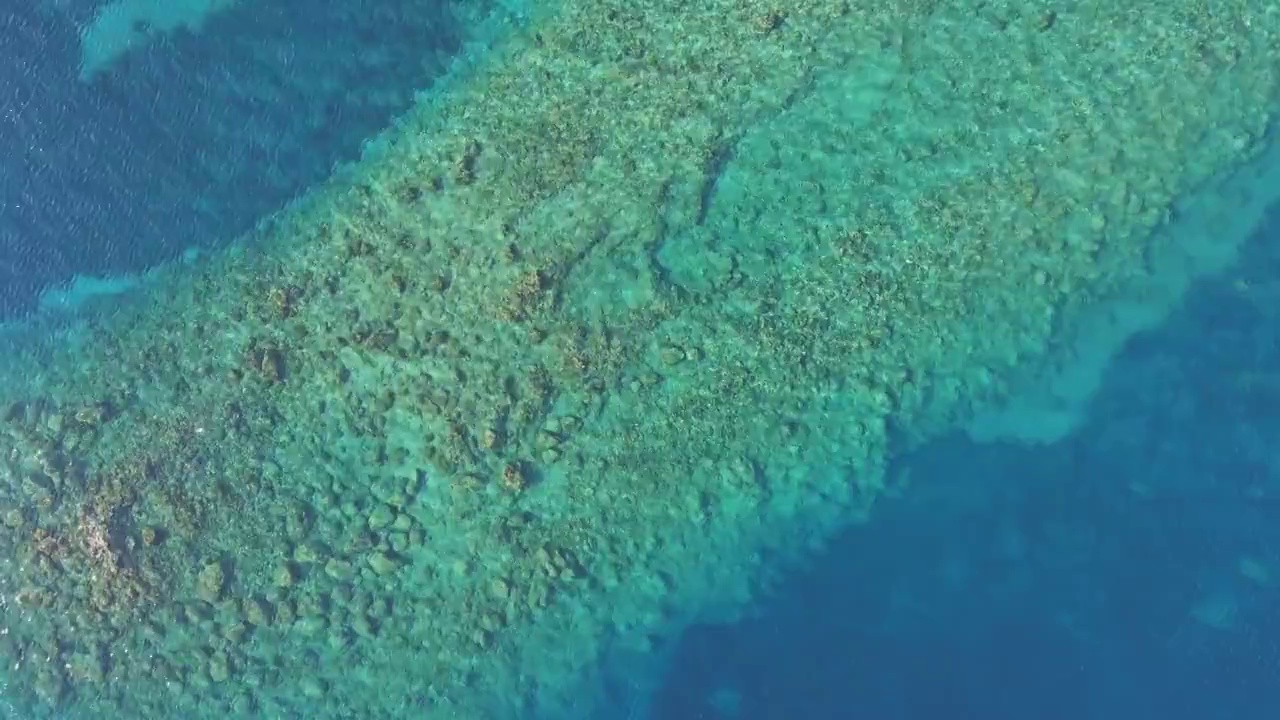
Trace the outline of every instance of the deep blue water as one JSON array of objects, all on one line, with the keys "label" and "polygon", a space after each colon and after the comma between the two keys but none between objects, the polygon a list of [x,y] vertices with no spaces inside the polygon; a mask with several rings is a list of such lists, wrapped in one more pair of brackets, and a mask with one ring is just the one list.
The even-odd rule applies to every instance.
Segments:
[{"label": "deep blue water", "polygon": [[[879,506],[869,524],[849,530],[802,571],[785,579],[753,618],[736,624],[697,627],[676,648],[650,717],[672,720],[832,718],[972,720],[1257,719],[1280,717],[1280,545],[1280,262],[1280,216],[1253,236],[1237,269],[1226,277],[1200,284],[1164,328],[1134,338],[1113,366],[1080,431],[1051,447],[977,446],[962,438],[947,438],[899,462],[911,471],[911,490]],[[1251,579],[1241,572],[1242,557],[1270,567],[1271,581]],[[1220,628],[1194,617],[1215,607],[1231,612]]]},{"label": "deep blue water", "polygon": [[401,0],[359,4],[340,0],[278,0],[240,4],[234,13],[212,16],[198,36],[185,31],[167,35],[125,56],[91,83],[80,81],[79,26],[89,21],[102,0],[26,0],[5,3],[0,25],[0,320],[28,311],[42,288],[79,274],[104,275],[136,272],[176,257],[189,248],[212,248],[229,242],[331,172],[333,164],[358,158],[362,143],[410,105],[414,91],[428,89],[460,47],[461,32],[444,1]]}]

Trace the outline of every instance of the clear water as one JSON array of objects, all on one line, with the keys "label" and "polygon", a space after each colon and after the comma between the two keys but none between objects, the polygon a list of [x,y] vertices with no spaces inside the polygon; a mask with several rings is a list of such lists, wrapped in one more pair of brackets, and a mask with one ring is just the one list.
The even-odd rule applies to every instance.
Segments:
[{"label": "clear water", "polygon": [[1133,339],[1112,367],[1079,432],[1050,446],[979,445],[951,436],[899,461],[914,489],[880,507],[871,522],[841,535],[743,623],[702,626],[687,634],[669,662],[653,715],[666,718],[1139,718],[1266,718],[1280,708],[1280,614],[1274,578],[1258,570],[1274,564],[1279,545],[1274,469],[1277,396],[1252,383],[1280,361],[1273,311],[1265,297],[1273,297],[1280,225],[1273,219],[1249,239],[1241,265],[1222,278],[1198,285],[1166,326]]},{"label": "clear water", "polygon": [[10,718],[195,717],[619,720],[1273,718],[1280,708],[1280,155],[1273,137],[1280,16],[1258,1],[1201,14],[1199,4],[1169,0],[1135,15],[1108,3],[798,3],[783,9],[750,3],[211,0],[37,0],[0,13],[0,677],[0,705]]},{"label": "clear water", "polygon": [[[0,125],[6,145],[0,188],[6,200],[0,229],[0,317],[28,312],[43,288],[67,282],[75,274],[101,276],[137,273],[193,248],[210,249],[224,245],[328,175],[336,164],[358,158],[363,142],[408,108],[416,91],[429,89],[458,54],[465,32],[446,4],[380,2],[375,12],[354,12],[343,2],[240,2],[233,17],[213,12],[195,38],[189,25],[177,24],[171,32],[152,31],[141,9],[128,25],[136,39],[112,42],[87,32],[106,3],[89,0],[44,0],[14,5],[0,21],[5,57],[3,114]],[[104,51],[90,82],[83,77],[89,41],[130,51]],[[149,1],[131,4],[143,9],[183,6]]]}]

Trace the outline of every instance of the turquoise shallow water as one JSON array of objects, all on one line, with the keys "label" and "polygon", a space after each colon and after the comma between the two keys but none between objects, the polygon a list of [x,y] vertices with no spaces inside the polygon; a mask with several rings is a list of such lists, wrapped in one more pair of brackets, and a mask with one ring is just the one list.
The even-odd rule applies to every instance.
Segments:
[{"label": "turquoise shallow water", "polygon": [[1273,117],[1280,24],[1262,3],[1237,2],[1214,12],[1171,0],[1138,14],[1108,3],[797,3],[785,9],[758,2],[344,3],[47,0],[0,21],[3,93],[0,252],[0,685],[10,717],[746,718],[1269,717],[1278,705],[1275,419],[1275,231],[1268,218],[1280,194]]}]

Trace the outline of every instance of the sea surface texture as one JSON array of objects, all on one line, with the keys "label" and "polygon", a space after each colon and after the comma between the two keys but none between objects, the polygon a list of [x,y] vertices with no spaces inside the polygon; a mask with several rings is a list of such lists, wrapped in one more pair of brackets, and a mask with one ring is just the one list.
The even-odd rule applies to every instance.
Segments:
[{"label": "sea surface texture", "polygon": [[429,90],[472,36],[470,14],[489,5],[482,0],[455,3],[395,0],[366,3],[318,0],[24,0],[8,3],[0,17],[0,142],[0,322],[31,311],[43,288],[82,275],[135,273],[194,248],[221,248],[330,173],[335,163],[358,157],[362,142],[409,108],[416,92]]},{"label": "sea surface texture", "polygon": [[1280,68],[1280,7],[1269,0],[1020,1],[934,0],[559,0],[537,1],[42,0],[0,17],[0,155],[0,707],[12,718],[424,718],[428,720],[830,718],[1272,718],[1280,700],[1280,573],[1277,322],[1280,149],[1272,134]]}]

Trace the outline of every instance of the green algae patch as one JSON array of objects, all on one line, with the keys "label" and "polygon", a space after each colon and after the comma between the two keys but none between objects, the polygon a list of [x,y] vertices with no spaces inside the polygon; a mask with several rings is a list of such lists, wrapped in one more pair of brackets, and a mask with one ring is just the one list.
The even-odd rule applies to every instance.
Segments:
[{"label": "green algae patch", "polygon": [[32,716],[249,716],[482,718],[591,712],[583,682],[610,648],[644,649],[703,610],[740,607],[767,575],[873,509],[890,451],[956,427],[1004,393],[1005,378],[1049,352],[1053,338],[1096,302],[1150,280],[1150,239],[1176,199],[1254,156],[1273,109],[1277,21],[1254,4],[1167,2],[1137,12],[1113,3],[1078,3],[1069,11],[965,1],[936,3],[580,2],[542,12],[487,61],[388,131],[377,152],[269,223],[234,251],[174,274],[137,307],[86,322],[76,343],[50,343],[13,362],[3,386],[3,591],[5,680]]}]

